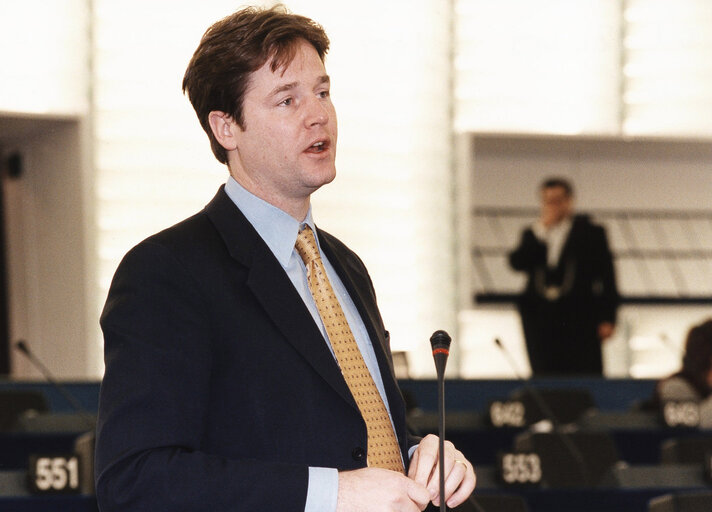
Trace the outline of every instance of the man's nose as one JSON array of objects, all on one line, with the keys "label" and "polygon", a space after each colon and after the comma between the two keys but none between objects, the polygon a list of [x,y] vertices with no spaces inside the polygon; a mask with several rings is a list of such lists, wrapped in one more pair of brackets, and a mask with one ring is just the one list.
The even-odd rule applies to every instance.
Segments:
[{"label": "man's nose", "polygon": [[305,117],[305,122],[308,127],[315,125],[322,125],[327,123],[330,117],[330,113],[326,102],[329,101],[318,97],[310,100],[307,106],[307,109]]}]

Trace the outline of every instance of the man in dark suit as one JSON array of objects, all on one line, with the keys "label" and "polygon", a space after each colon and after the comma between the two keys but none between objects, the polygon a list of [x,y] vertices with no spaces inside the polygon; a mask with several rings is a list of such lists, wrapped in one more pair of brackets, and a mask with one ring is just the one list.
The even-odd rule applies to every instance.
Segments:
[{"label": "man in dark suit", "polygon": [[[373,286],[361,259],[336,238],[316,228],[311,215],[310,194],[335,178],[336,116],[329,94],[329,79],[323,63],[329,42],[322,28],[309,19],[278,9],[243,9],[213,25],[203,37],[186,71],[183,85],[210,140],[215,157],[228,166],[231,177],[202,212],[141,242],[126,255],[116,272],[101,320],[104,333],[106,372],[101,388],[96,449],[97,497],[101,511],[280,511],[423,510],[429,502],[439,504],[437,469],[438,439],[433,435],[420,440],[407,436],[404,405],[393,373],[387,333],[378,310]],[[465,501],[475,486],[473,466],[449,443],[445,443],[446,501],[452,507]],[[311,284],[315,275],[331,294],[323,301]],[[313,260],[304,255],[303,237],[317,254]]]},{"label": "man in dark suit", "polygon": [[601,343],[613,334],[619,298],[616,286],[612,256],[603,227],[593,224],[585,215],[573,215],[573,191],[569,182],[557,177],[543,182],[540,189],[542,205],[540,218],[534,225],[524,231],[519,245],[510,255],[510,264],[516,270],[526,272],[528,279],[518,304],[530,362],[534,376],[577,374],[603,375]]}]

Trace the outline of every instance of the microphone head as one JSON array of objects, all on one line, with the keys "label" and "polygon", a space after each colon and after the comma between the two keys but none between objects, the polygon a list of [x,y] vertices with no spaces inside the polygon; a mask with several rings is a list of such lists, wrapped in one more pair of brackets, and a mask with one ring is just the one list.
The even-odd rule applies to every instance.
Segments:
[{"label": "microphone head", "polygon": [[432,335],[430,339],[431,346],[433,351],[438,350],[443,350],[448,351],[451,343],[451,338],[447,332],[443,330],[436,330]]},{"label": "microphone head", "polygon": [[434,332],[430,339],[433,357],[434,358],[437,374],[439,379],[442,379],[444,374],[446,364],[449,354],[449,350],[451,339],[447,332],[439,330]]},{"label": "microphone head", "polygon": [[15,347],[22,352],[27,355],[29,355],[29,348],[24,340],[20,340],[16,342]]}]

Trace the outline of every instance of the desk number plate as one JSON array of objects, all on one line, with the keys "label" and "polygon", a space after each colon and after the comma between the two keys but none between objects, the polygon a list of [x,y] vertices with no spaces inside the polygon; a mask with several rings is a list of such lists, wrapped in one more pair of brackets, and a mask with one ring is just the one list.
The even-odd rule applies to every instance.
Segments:
[{"label": "desk number plate", "polygon": [[493,426],[498,428],[505,427],[524,427],[526,424],[526,411],[523,403],[519,401],[494,401],[490,404],[489,411],[490,421]]},{"label": "desk number plate", "polygon": [[680,427],[697,428],[700,424],[700,417],[699,404],[692,401],[668,401],[663,404],[663,411],[662,409],[664,423],[669,427]]},{"label": "desk number plate", "polygon": [[79,458],[76,454],[64,455],[52,454],[54,455],[31,455],[29,461],[29,478],[30,490],[36,494],[67,494],[80,492],[79,467]]},{"label": "desk number plate", "polygon": [[539,455],[535,453],[504,453],[499,456],[498,466],[503,484],[508,486],[521,485],[537,485],[541,483],[542,477],[542,472],[541,461]]}]

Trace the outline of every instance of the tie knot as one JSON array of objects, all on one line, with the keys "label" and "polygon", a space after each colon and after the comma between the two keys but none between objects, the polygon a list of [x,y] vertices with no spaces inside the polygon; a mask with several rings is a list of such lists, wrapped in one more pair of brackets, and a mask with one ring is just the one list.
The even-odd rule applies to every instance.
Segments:
[{"label": "tie knot", "polygon": [[307,225],[298,235],[295,246],[297,251],[305,264],[306,265],[320,257],[315,237],[313,232],[309,226]]}]

